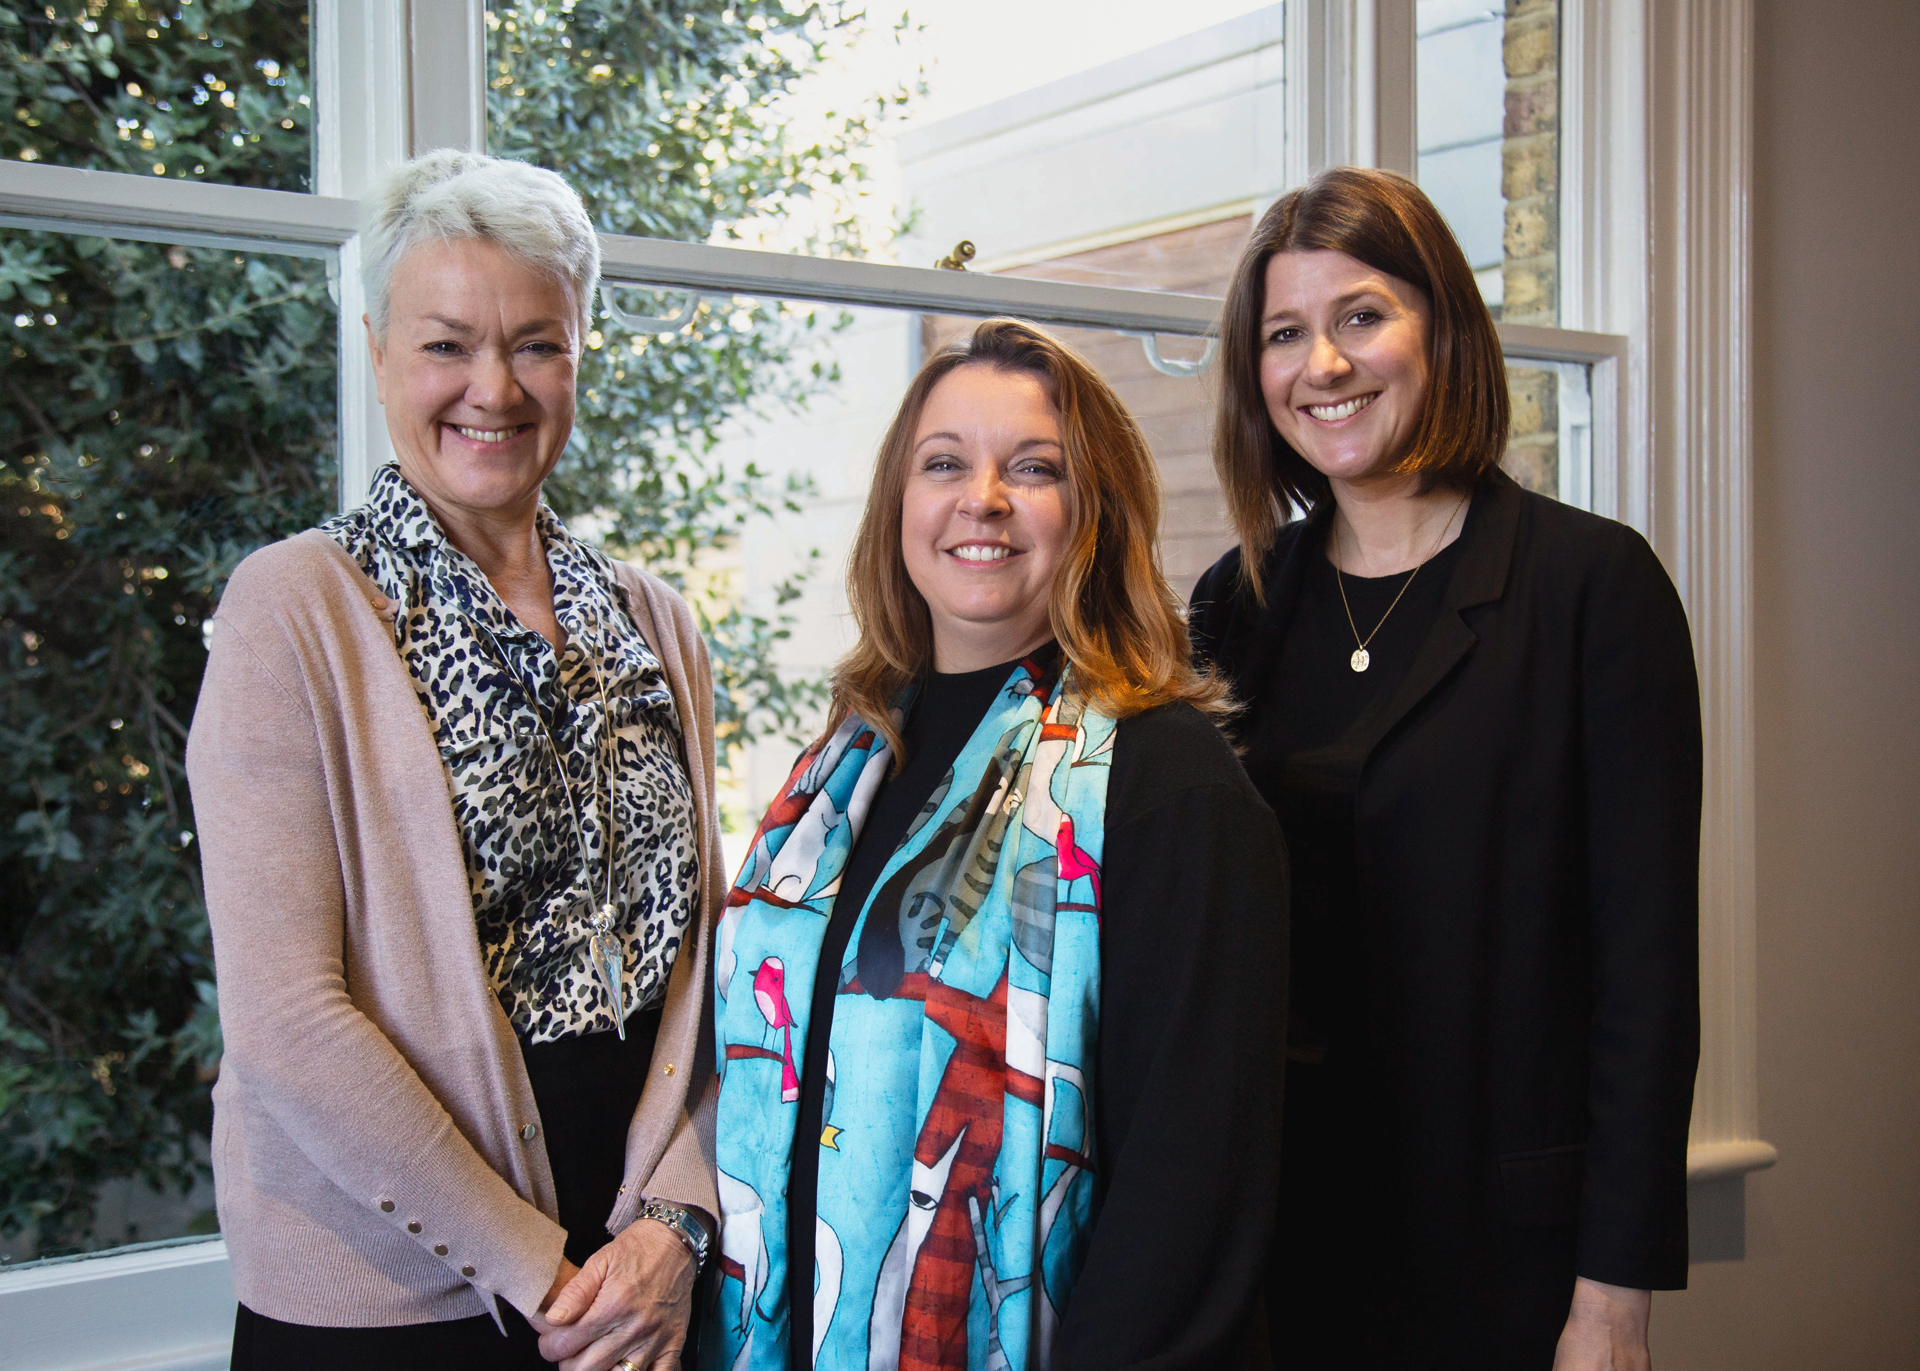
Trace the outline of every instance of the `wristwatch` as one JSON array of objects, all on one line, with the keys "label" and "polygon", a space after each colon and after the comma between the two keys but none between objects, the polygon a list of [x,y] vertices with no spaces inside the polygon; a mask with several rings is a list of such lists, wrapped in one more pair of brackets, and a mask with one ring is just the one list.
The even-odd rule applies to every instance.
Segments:
[{"label": "wristwatch", "polygon": [[686,1207],[657,1199],[648,1199],[643,1204],[638,1217],[657,1221],[667,1226],[687,1248],[695,1263],[696,1275],[704,1268],[709,1254],[710,1240],[706,1226]]}]

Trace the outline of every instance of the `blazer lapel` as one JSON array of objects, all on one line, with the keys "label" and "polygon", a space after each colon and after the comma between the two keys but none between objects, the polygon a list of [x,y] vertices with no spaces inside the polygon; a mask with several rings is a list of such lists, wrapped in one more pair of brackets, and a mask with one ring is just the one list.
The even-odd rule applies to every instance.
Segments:
[{"label": "blazer lapel", "polygon": [[1383,738],[1446,678],[1479,641],[1462,616],[1467,609],[1503,598],[1511,564],[1523,498],[1522,488],[1503,472],[1498,472],[1476,492],[1461,537],[1467,544],[1450,578],[1440,611],[1408,670],[1396,687],[1361,715],[1348,736],[1348,746],[1365,762]]}]

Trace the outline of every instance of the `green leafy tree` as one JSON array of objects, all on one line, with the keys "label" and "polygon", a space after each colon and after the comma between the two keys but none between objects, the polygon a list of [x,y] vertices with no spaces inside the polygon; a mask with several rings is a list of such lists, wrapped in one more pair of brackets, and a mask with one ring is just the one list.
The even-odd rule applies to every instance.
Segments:
[{"label": "green leafy tree", "polygon": [[[251,549],[321,520],[335,506],[335,311],[322,261],[0,229],[0,657],[0,751],[0,966],[0,1238],[27,1238],[42,1253],[90,1246],[97,1188],[114,1176],[184,1192],[201,1176],[220,1035],[181,755],[204,660],[204,626],[234,565]],[[596,0],[493,15],[492,147],[567,173],[604,229],[706,240],[800,195],[839,196],[859,181],[855,151],[887,100],[836,120],[819,144],[795,148],[777,118],[778,95],[858,26],[832,4],[794,10],[750,0]],[[0,157],[287,190],[307,189],[312,132],[305,0],[0,0]],[[584,360],[579,431],[548,498],[610,543],[676,574],[797,492],[712,461],[711,446],[730,419],[778,412],[833,375],[795,359],[812,317],[724,300],[704,303],[685,332],[637,340],[603,322]],[[810,696],[767,666],[784,626],[777,607],[760,614],[716,608],[711,622],[724,722],[736,739],[794,727]],[[849,221],[829,224],[819,250],[859,250]]]}]

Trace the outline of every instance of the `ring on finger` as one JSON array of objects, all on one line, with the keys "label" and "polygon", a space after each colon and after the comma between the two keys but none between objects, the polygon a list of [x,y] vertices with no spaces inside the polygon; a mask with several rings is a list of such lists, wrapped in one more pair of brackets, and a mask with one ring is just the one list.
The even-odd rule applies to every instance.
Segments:
[{"label": "ring on finger", "polygon": [[629,1358],[624,1357],[614,1365],[613,1371],[645,1371]]}]

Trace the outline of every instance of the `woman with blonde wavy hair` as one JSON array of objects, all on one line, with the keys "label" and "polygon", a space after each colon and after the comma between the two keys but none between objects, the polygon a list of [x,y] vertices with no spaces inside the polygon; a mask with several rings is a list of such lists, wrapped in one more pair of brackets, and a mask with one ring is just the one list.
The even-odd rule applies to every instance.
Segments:
[{"label": "woman with blonde wavy hair", "polygon": [[1285,856],[1278,828],[1215,726],[1224,691],[1191,667],[1185,622],[1157,562],[1159,490],[1152,454],[1123,404],[1080,356],[1030,325],[996,318],[929,360],[911,386],[882,445],[847,581],[861,640],[836,671],[830,729],[800,760],[761,825],[728,898],[716,945],[722,1277],[701,1346],[709,1367],[1228,1367],[1266,1356],[1259,1283],[1275,1190],[1286,940]]}]

